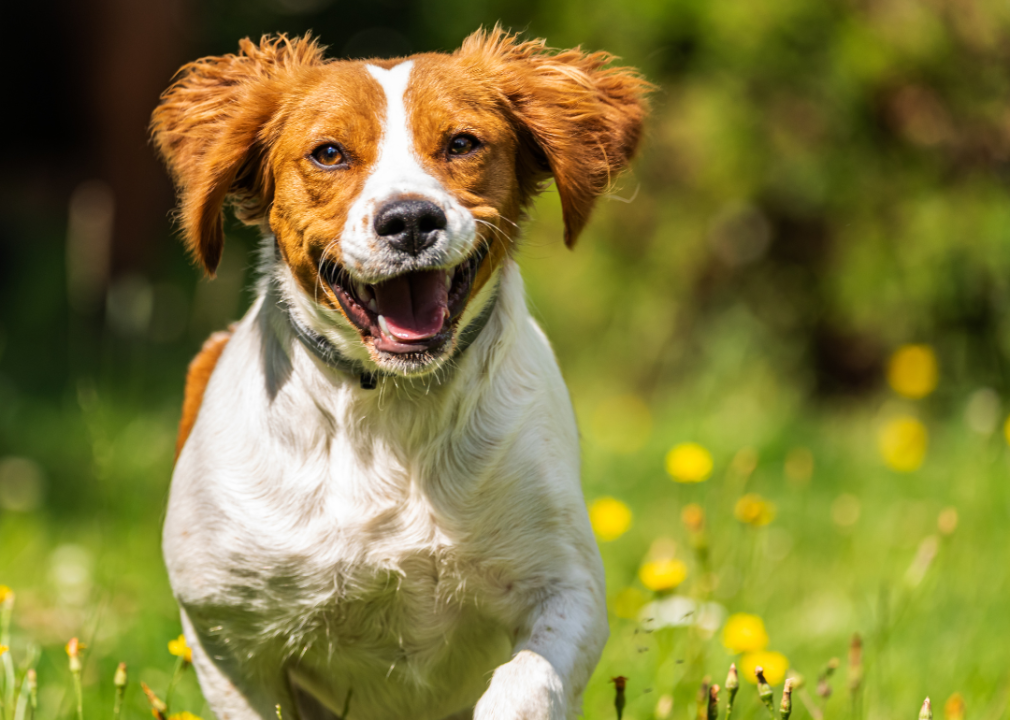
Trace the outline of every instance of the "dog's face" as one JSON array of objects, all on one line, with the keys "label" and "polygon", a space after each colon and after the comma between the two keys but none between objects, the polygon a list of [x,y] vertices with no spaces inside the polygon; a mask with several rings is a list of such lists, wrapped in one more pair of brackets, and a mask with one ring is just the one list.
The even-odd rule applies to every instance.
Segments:
[{"label": "dog's face", "polygon": [[182,223],[189,246],[211,274],[223,250],[222,206],[230,198],[243,221],[267,225],[302,292],[332,312],[336,321],[351,327],[379,368],[413,374],[431,369],[452,352],[466,306],[511,252],[522,212],[546,178],[553,175],[561,197],[568,245],[572,244],[588,218],[594,200],[630,159],[640,135],[646,84],[628,69],[606,67],[609,56],[570,51],[554,54],[537,41],[523,43],[497,30],[473,35],[452,55],[428,54],[392,61],[324,61],[321,50],[309,39],[264,39],[258,47],[244,40],[239,55],[209,58],[186,66],[153,115],[154,137],[180,188]]}]

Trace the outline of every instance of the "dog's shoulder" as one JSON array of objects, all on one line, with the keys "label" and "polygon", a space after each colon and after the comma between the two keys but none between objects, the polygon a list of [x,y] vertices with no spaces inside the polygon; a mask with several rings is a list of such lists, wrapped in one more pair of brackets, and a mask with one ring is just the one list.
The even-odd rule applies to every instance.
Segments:
[{"label": "dog's shoulder", "polygon": [[200,350],[190,363],[186,378],[182,414],[179,425],[176,447],[176,461],[192,430],[201,406],[207,385],[218,362],[234,331],[234,324],[226,330],[212,333],[204,343]]}]

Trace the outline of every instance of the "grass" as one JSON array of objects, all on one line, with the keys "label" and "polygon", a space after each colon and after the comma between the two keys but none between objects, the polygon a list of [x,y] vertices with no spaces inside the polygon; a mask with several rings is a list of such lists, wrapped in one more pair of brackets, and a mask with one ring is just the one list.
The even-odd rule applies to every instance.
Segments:
[{"label": "grass", "polygon": [[[583,484],[588,504],[609,496],[630,510],[630,524],[599,542],[607,573],[611,638],[584,697],[585,716],[593,720],[616,717],[614,678],[625,677],[623,718],[703,718],[709,704],[698,688],[722,681],[731,662],[742,668],[733,719],[763,718],[766,712],[743,669],[747,655],[726,650],[722,626],[738,613],[760,618],[768,637],[766,651],[779,653],[805,682],[791,713],[794,718],[871,720],[911,716],[924,697],[960,699],[972,719],[1007,718],[1010,687],[1007,539],[1010,452],[1000,427],[1006,413],[994,392],[950,380],[941,361],[939,386],[921,399],[909,399],[889,389],[857,399],[816,405],[805,400],[803,377],[782,375],[747,313],[727,313],[688,350],[699,357],[679,376],[656,360],[631,372],[612,348],[625,345],[621,328],[578,328],[567,320],[584,312],[574,279],[555,273],[564,248],[532,239],[524,257],[532,306],[557,346],[583,434]],[[169,349],[106,334],[65,392],[42,392],[0,379],[0,581],[15,590],[18,599],[6,655],[20,687],[29,666],[36,668],[38,718],[75,718],[78,706],[65,646],[75,636],[86,648],[80,652],[81,708],[86,719],[111,714],[119,701],[123,718],[148,717],[152,709],[140,683],[171,704],[168,713],[187,711],[210,718],[191,670],[180,671],[167,645],[181,630],[160,554],[160,527],[171,470],[184,363],[208,329],[203,326]],[[925,455],[904,473],[888,466],[879,446],[881,432],[897,418],[915,419]],[[712,468],[700,482],[675,482],[668,471],[668,452],[692,442],[711,457]],[[856,703],[848,690],[849,644],[857,632],[863,640],[860,691]],[[589,243],[570,262],[591,276],[610,261]],[[829,698],[817,693],[830,659],[841,660]],[[587,336],[608,339],[602,356],[587,351]],[[124,693],[112,682],[122,661],[130,677]],[[233,241],[226,257],[248,264],[249,254]],[[13,720],[20,706],[5,697],[4,720]],[[674,588],[655,590],[663,581],[683,575]],[[645,563],[660,562],[646,578],[640,572]],[[543,236],[558,236],[547,220]],[[769,677],[781,698],[781,679]],[[685,524],[684,508],[698,511]]]},{"label": "grass", "polygon": [[[585,438],[584,482],[588,502],[606,494],[631,508],[630,527],[613,540],[601,541],[611,605],[611,639],[584,698],[587,718],[614,717],[614,677],[626,677],[624,718],[691,717],[699,713],[698,689],[746,657],[725,648],[721,622],[732,613],[761,617],[768,636],[767,648],[784,655],[812,693],[830,658],[845,658],[853,632],[865,638],[859,701],[840,691],[823,700],[822,718],[908,717],[924,696],[946,698],[959,692],[973,717],[996,720],[1007,715],[1008,690],[1005,535],[1010,492],[1006,482],[1008,451],[998,427],[987,433],[969,429],[957,414],[933,418],[931,400],[903,401],[891,396],[847,409],[793,411],[789,403],[772,400],[757,411],[749,398],[762,392],[735,388],[713,403],[686,391],[658,403],[575,400]],[[168,643],[181,632],[159,554],[159,525],[171,465],[173,414],[169,408],[132,408],[93,389],[83,388],[72,407],[31,409],[19,423],[26,453],[40,458],[46,470],[77,465],[74,480],[86,486],[79,511],[5,512],[0,528],[0,579],[18,593],[18,609],[3,660],[21,679],[31,664],[38,670],[38,718],[77,717],[77,701],[65,647],[72,636],[82,639],[80,679],[84,716],[103,715],[117,703],[113,678],[121,660],[131,669],[121,716],[146,716],[151,708],[138,686],[141,681],[163,696],[173,681],[172,708],[209,716],[191,672],[174,675]],[[885,419],[897,412],[919,414],[930,431],[929,446],[921,468],[898,473],[884,466],[876,438]],[[669,447],[683,441],[696,441],[713,456],[713,472],[703,482],[675,483],[663,464]],[[650,591],[638,574],[644,561],[669,554],[686,567],[686,578],[672,590]],[[674,598],[707,610],[666,619],[641,615],[639,605]],[[776,511],[768,524],[740,522],[737,505],[744,495],[758,495]],[[733,718],[759,718],[765,711],[754,692],[740,692]],[[703,526],[681,519],[686,505],[703,510]],[[7,681],[4,720],[15,720],[10,686]],[[811,713],[799,702],[795,717]],[[709,408],[689,416],[682,408]],[[39,451],[48,444],[56,458]]]}]

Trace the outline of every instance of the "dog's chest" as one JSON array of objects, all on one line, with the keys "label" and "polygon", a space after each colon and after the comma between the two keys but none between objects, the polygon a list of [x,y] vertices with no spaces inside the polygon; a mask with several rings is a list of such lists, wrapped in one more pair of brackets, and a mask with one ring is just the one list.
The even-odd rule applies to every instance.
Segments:
[{"label": "dog's chest", "polygon": [[172,580],[195,620],[206,629],[217,628],[240,655],[282,654],[316,659],[315,664],[325,664],[336,657],[355,666],[436,668],[463,635],[471,640],[508,634],[508,618],[496,610],[508,606],[513,570],[495,562],[482,527],[463,519],[466,500],[442,501],[421,489],[423,480],[432,486],[431,477],[414,475],[402,463],[375,460],[368,469],[347,460],[346,453],[335,462],[321,459],[281,471],[258,491],[222,500],[212,530],[190,540],[191,549],[199,548],[215,582],[205,587],[181,576]]}]

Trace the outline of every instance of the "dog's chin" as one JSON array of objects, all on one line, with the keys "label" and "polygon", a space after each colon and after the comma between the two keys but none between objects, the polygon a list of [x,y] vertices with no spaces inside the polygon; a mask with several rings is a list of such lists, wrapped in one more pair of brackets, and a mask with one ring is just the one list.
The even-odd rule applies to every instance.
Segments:
[{"label": "dog's chin", "polygon": [[486,249],[483,245],[466,260],[452,268],[429,268],[393,275],[371,284],[354,279],[343,266],[333,263],[324,264],[324,278],[331,288],[346,317],[359,334],[373,361],[384,371],[406,376],[421,375],[435,370],[452,354],[461,319],[469,302],[475,277],[486,255]]}]

